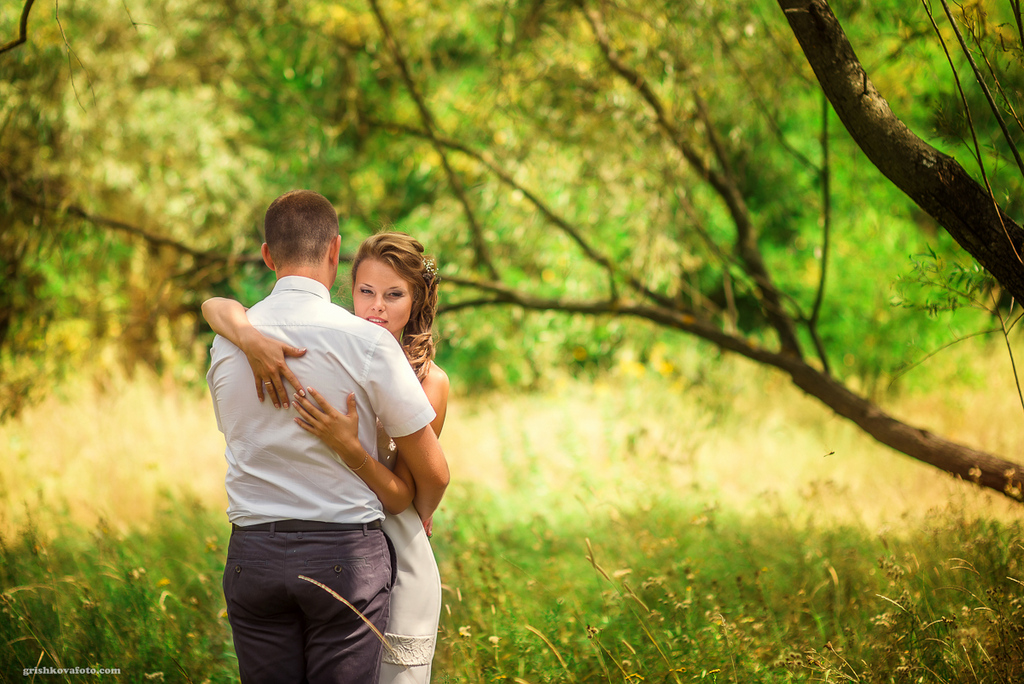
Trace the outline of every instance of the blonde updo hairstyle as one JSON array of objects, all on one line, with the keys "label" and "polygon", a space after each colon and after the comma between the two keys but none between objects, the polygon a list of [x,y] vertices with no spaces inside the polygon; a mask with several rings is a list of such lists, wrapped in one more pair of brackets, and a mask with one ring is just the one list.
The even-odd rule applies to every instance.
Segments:
[{"label": "blonde updo hairstyle", "polygon": [[409,320],[402,332],[401,345],[420,382],[425,378],[436,352],[433,329],[438,300],[438,274],[433,258],[424,255],[424,245],[407,234],[395,231],[385,231],[372,235],[363,241],[352,263],[352,283],[354,287],[359,266],[366,260],[377,260],[393,268],[399,276],[409,284],[413,301]]}]

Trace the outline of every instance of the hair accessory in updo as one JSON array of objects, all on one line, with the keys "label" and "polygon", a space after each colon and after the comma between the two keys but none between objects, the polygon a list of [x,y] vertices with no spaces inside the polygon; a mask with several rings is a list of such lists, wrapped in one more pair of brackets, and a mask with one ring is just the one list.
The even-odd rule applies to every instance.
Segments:
[{"label": "hair accessory in updo", "polygon": [[438,272],[435,261],[431,258],[423,258],[424,277],[427,282],[430,282],[436,278],[438,274]]}]

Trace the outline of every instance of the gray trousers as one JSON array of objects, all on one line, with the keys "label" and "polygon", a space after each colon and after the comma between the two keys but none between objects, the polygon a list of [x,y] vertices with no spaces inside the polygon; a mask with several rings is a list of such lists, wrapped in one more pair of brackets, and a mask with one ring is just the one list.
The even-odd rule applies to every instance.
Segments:
[{"label": "gray trousers", "polygon": [[230,540],[223,580],[223,587],[242,684],[307,684],[378,683],[383,645],[367,624],[354,610],[319,586],[298,577],[305,576],[322,583],[347,600],[383,634],[388,623],[390,594],[393,583],[393,555],[386,537],[380,530],[309,532],[260,532],[233,530]]}]

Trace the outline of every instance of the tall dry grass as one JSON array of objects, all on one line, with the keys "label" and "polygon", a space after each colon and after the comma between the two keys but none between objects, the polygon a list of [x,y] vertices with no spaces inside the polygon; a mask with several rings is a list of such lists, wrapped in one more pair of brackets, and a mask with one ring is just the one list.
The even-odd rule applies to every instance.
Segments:
[{"label": "tall dry grass", "polygon": [[43,530],[71,521],[92,527],[100,518],[117,527],[147,525],[159,511],[158,502],[167,495],[195,497],[210,507],[225,508],[223,442],[215,423],[208,395],[180,387],[142,371],[131,377],[105,377],[101,383],[83,377],[60,388],[45,401],[0,427],[0,502],[0,524],[8,531],[30,520]]}]

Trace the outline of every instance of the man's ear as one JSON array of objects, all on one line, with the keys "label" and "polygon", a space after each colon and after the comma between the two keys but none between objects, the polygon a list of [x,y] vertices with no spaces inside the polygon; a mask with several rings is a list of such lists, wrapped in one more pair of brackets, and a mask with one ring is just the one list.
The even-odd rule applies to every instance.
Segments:
[{"label": "man's ear", "polygon": [[267,244],[263,243],[261,247],[261,254],[263,258],[264,262],[269,269],[276,272],[277,269],[275,265]]},{"label": "man's ear", "polygon": [[330,243],[329,252],[332,268],[337,269],[340,258],[340,253],[341,237],[340,234],[334,237]]}]

